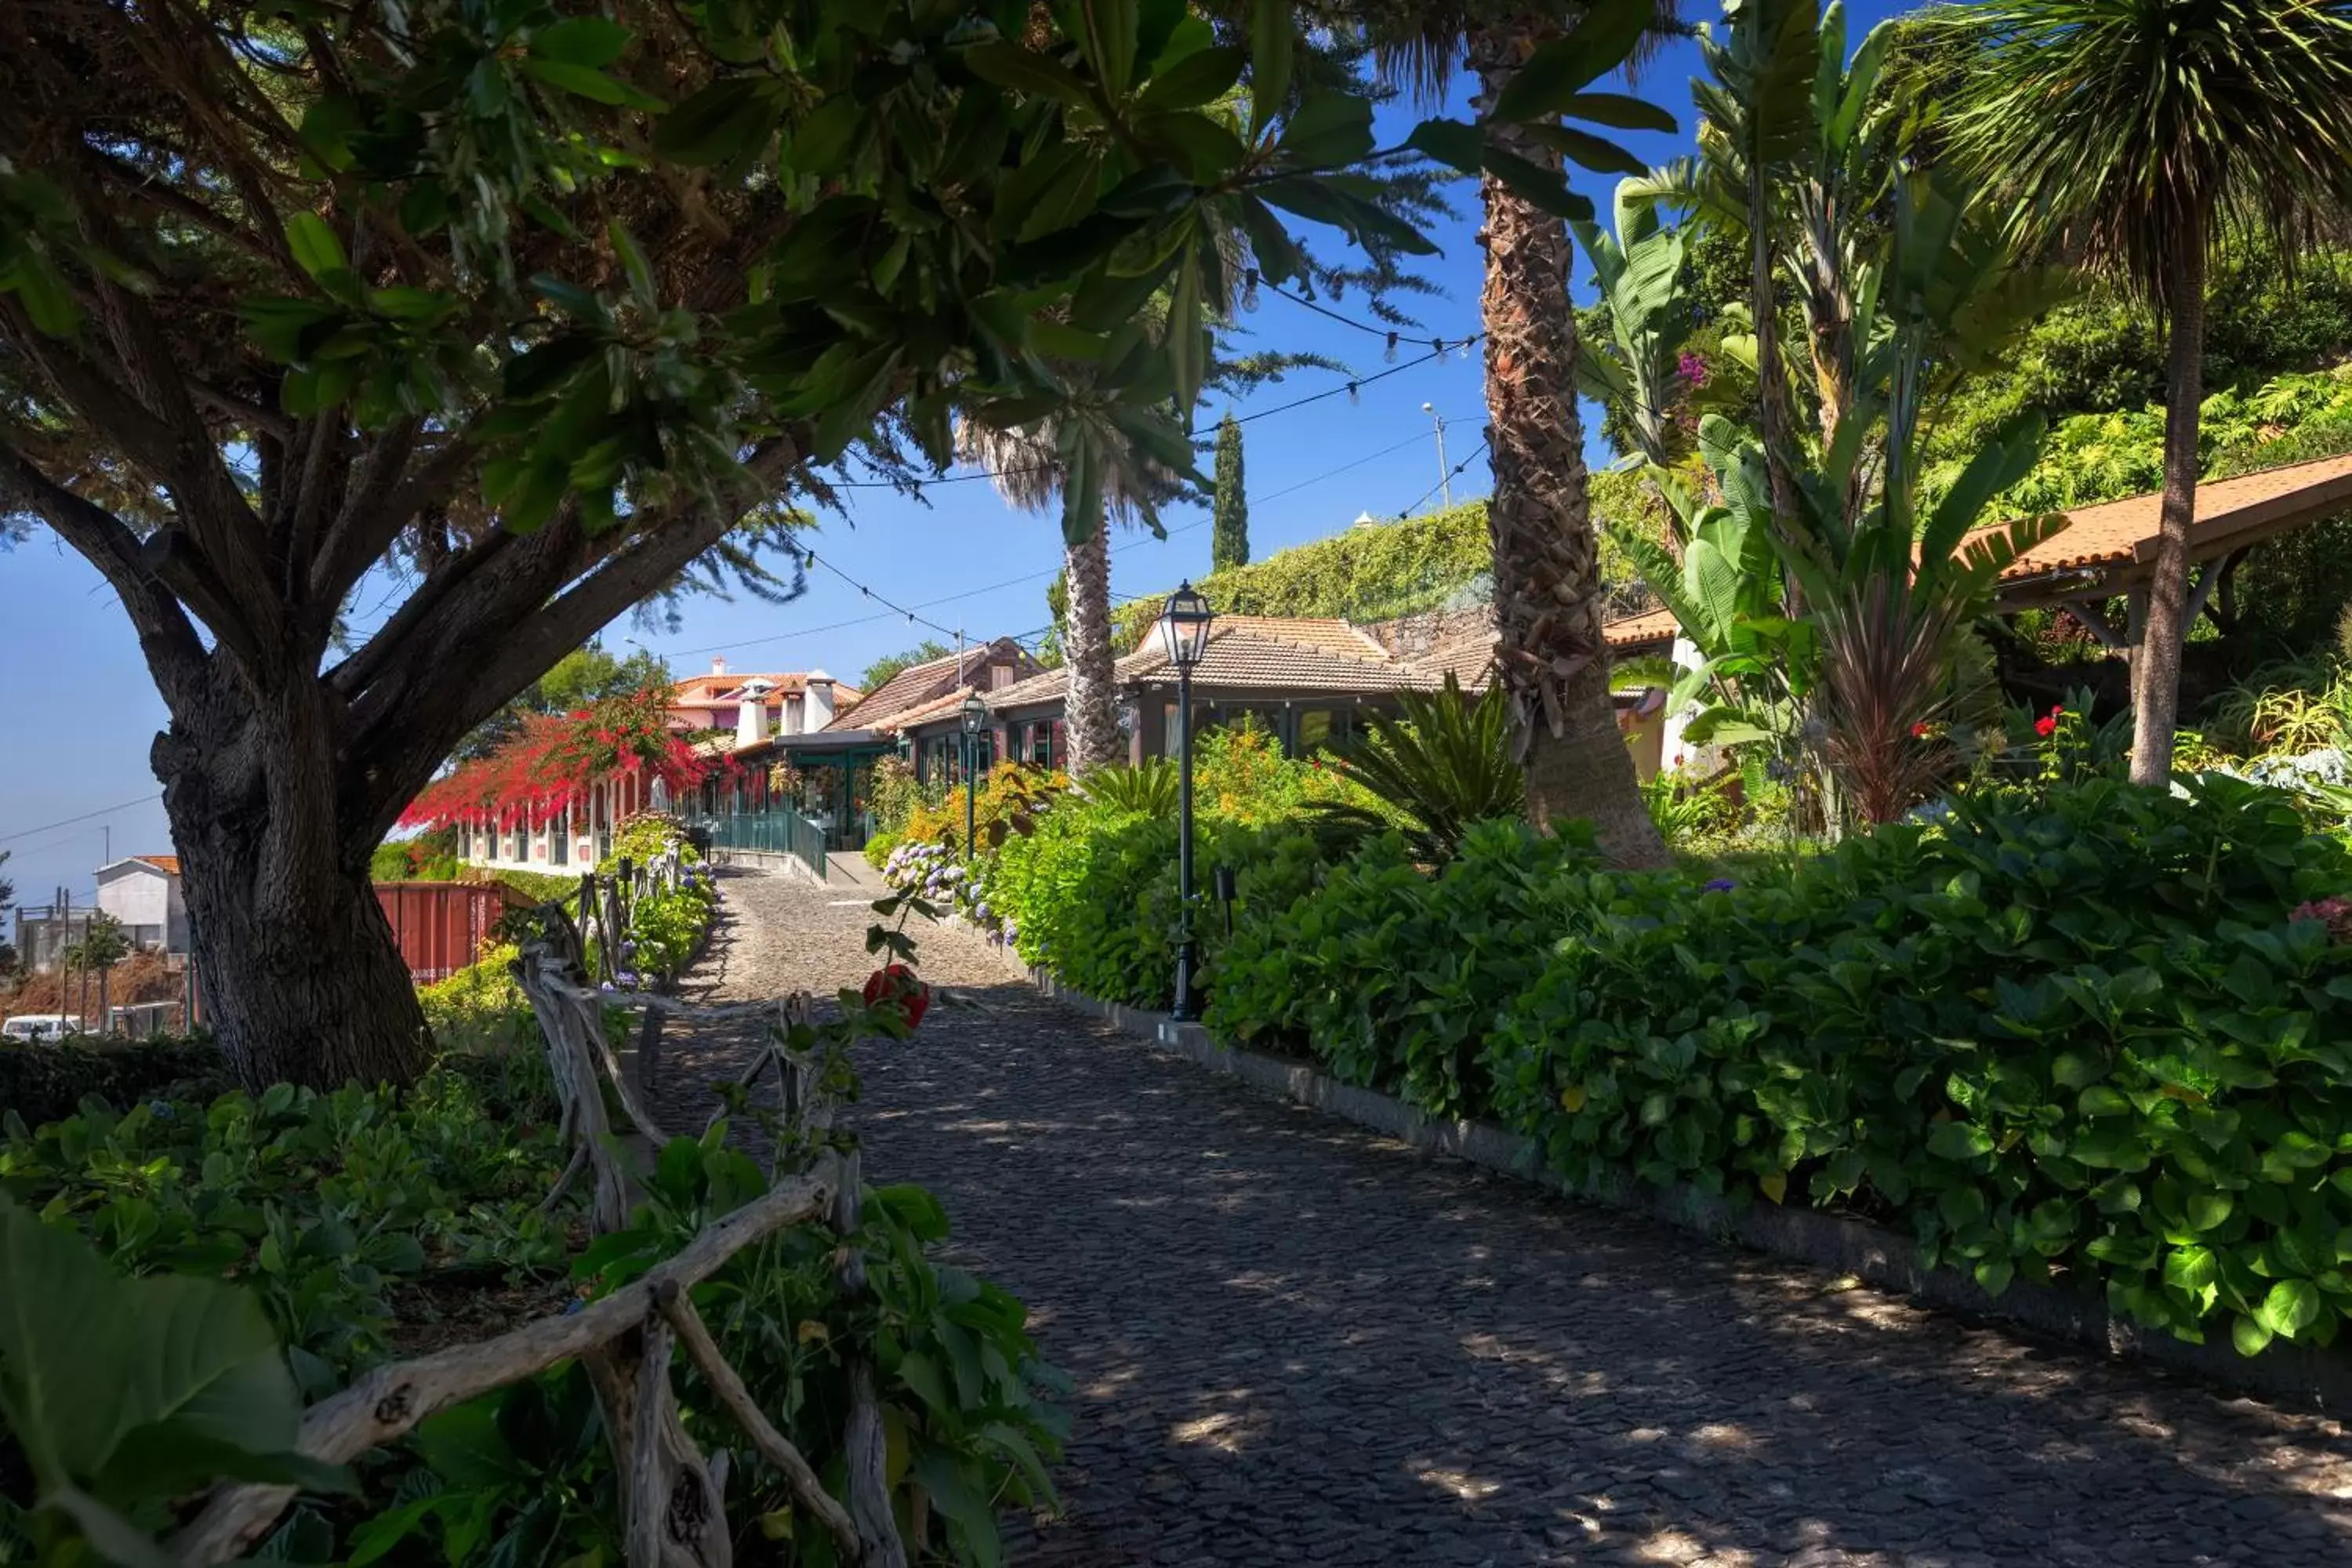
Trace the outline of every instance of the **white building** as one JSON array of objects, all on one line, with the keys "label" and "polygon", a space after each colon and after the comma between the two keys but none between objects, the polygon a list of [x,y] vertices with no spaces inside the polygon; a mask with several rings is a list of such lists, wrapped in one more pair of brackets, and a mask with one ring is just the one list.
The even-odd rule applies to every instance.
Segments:
[{"label": "white building", "polygon": [[120,859],[96,870],[97,908],[121,922],[134,947],[184,954],[189,948],[189,928],[177,856],[138,856]]}]

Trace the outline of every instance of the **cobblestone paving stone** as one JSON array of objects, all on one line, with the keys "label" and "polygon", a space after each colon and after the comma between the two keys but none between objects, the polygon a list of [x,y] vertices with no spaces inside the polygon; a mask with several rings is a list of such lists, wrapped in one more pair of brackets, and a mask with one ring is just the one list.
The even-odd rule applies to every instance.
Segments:
[{"label": "cobblestone paving stone", "polygon": [[[857,1121],[876,1179],[923,1182],[947,1203],[958,1257],[1028,1301],[1044,1352],[1076,1381],[1061,1518],[1012,1522],[1012,1561],[1053,1565],[1706,1564],[1712,1568],[2092,1568],[2233,1563],[2286,1568],[2352,1564],[2352,1448],[2337,1422],[2273,1409],[1948,1315],[1631,1217],[1565,1202],[1243,1090],[1008,984],[991,955],[960,931],[922,937],[929,977],[970,987],[968,1006],[936,1011],[911,1046],[871,1050]],[[714,949],[713,994],[753,995],[857,981],[866,915],[839,892],[747,874],[729,879],[733,928]],[[671,1105],[700,1105],[696,1076],[738,1071],[740,1047],[682,1042],[666,1060]]]}]

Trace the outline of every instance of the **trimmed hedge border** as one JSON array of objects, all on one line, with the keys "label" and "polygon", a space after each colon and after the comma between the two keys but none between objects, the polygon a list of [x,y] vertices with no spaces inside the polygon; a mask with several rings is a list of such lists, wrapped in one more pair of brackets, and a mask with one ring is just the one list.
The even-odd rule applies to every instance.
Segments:
[{"label": "trimmed hedge border", "polygon": [[1573,1185],[1546,1168],[1541,1145],[1489,1122],[1435,1119],[1387,1094],[1338,1081],[1308,1063],[1219,1045],[1199,1023],[1178,1023],[1163,1013],[1104,1003],[1063,986],[1048,969],[1027,967],[1007,950],[1005,968],[1045,995],[1218,1074],[1421,1149],[1454,1158],[1578,1199],[1649,1216],[1690,1232],[1862,1279],[1873,1287],[1942,1309],[2009,1322],[2112,1357],[2147,1363],[2225,1388],[2330,1414],[2352,1405],[2352,1352],[2276,1341],[2258,1357],[2241,1357],[2225,1339],[2199,1345],[2111,1315],[2098,1300],[2019,1281],[1996,1299],[1958,1270],[1919,1268],[1909,1237],[1862,1220],[1761,1202],[1738,1214],[1725,1201],[1681,1184],[1663,1189],[1625,1177],[1594,1188]]}]

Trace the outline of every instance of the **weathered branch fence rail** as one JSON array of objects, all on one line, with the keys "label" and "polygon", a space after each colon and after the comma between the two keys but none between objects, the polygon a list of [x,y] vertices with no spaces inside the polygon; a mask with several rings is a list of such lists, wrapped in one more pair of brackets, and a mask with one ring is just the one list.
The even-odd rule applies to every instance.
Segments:
[{"label": "weathered branch fence rail", "polygon": [[[604,1009],[616,1005],[714,1025],[772,1019],[769,1050],[755,1068],[778,1077],[787,1128],[803,1135],[777,1139],[769,1192],[703,1229],[686,1247],[635,1282],[575,1311],[541,1319],[493,1338],[381,1366],[305,1413],[298,1445],[304,1455],[339,1465],[402,1437],[432,1415],[577,1358],[588,1372],[616,1465],[627,1568],[731,1568],[733,1534],[724,1512],[730,1451],[705,1456],[681,1422],[672,1370],[682,1347],[756,1455],[777,1468],[796,1503],[832,1537],[840,1562],[862,1568],[905,1568],[909,1560],[892,1510],[876,1370],[862,1352],[846,1352],[849,1405],[844,1420],[846,1502],[829,1494],[808,1461],[758,1406],[695,1308],[689,1292],[743,1250],[794,1225],[824,1225],[840,1240],[837,1290],[853,1301],[868,1291],[863,1253],[849,1242],[860,1226],[861,1156],[829,1139],[835,1109],[824,1062],[790,1047],[793,1025],[811,1021],[813,1000],[804,993],[769,1002],[706,1008],[645,993],[607,993],[588,983],[585,937],[559,905],[543,909],[544,935],[525,943],[514,968],[545,1038],[571,1159],[545,1201],[551,1209],[582,1178],[591,1183],[590,1223],[600,1237],[625,1228],[654,1153],[667,1140],[609,1041]],[[241,1557],[295,1499],[292,1489],[250,1484],[222,1488],[171,1544],[176,1560],[194,1568]],[[605,932],[626,930],[619,878],[604,879],[601,900],[583,879],[582,909],[599,910]],[[608,1109],[608,1090],[628,1125],[616,1128]]]}]

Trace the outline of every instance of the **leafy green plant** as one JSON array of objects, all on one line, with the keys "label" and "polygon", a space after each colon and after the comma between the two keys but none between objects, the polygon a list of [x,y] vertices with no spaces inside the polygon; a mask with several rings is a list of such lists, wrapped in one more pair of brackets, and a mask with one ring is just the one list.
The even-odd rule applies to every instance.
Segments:
[{"label": "leafy green plant", "polygon": [[[1286,1041],[1313,1049],[1342,1078],[1393,1088],[1434,1114],[1484,1102],[1503,1123],[1542,1142],[1553,1168],[1577,1183],[1635,1176],[1735,1196],[1850,1209],[1913,1233],[1925,1260],[1965,1268],[1993,1292],[2020,1279],[2102,1294],[2113,1310],[2189,1338],[2224,1331],[2248,1354],[2280,1336],[2326,1344],[2352,1309],[2344,1267],[2352,1224],[2352,955],[2321,915],[2352,881],[2352,847],[2312,830],[2284,795],[2211,776],[2174,795],[2102,779],[2036,792],[1963,796],[1937,825],[1895,825],[1849,837],[1832,852],[1734,882],[1561,870],[1541,877],[1527,902],[1486,897],[1483,965],[1428,957],[1446,941],[1428,912],[1443,884],[1414,876],[1395,849],[1340,867],[1275,920],[1237,936],[1209,1018],[1224,1037]],[[1474,1037],[1444,1047],[1476,1072],[1450,1078],[1399,1033],[1440,1000]],[[1511,953],[1544,953],[1530,980]]]},{"label": "leafy green plant", "polygon": [[301,1402],[268,1320],[248,1292],[220,1281],[181,1275],[126,1279],[83,1239],[0,1196],[0,1412],[37,1487],[26,1523],[45,1562],[168,1563],[150,1531],[169,1521],[167,1504],[184,1493],[221,1479],[297,1485],[320,1491],[349,1490],[351,1477],[295,1452]]},{"label": "leafy green plant", "polygon": [[1442,692],[1399,692],[1400,717],[1372,714],[1364,741],[1332,762],[1334,772],[1373,799],[1377,806],[1344,799],[1316,802],[1307,811],[1317,827],[1342,840],[1361,838],[1400,826],[1411,853],[1424,863],[1440,864],[1452,858],[1476,823],[1519,816],[1526,804],[1524,774],[1511,750],[1511,724],[1507,695],[1499,682],[1491,684],[1474,700],[1465,697],[1455,676],[1448,672]]},{"label": "leafy green plant", "polygon": [[1107,809],[1160,819],[1172,816],[1178,808],[1179,779],[1176,765],[1170,759],[1154,757],[1134,766],[1108,766],[1086,774],[1079,786],[1087,799],[1101,803]]}]

